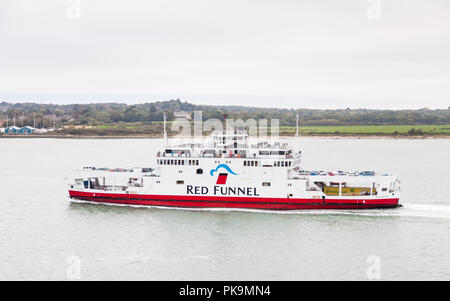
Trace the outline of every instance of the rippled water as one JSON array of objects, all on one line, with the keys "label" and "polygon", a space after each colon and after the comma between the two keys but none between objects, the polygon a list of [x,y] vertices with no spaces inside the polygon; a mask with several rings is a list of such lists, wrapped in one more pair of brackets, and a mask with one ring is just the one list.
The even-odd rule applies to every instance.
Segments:
[{"label": "rippled water", "polygon": [[402,181],[402,203],[404,207],[393,209],[358,211],[299,211],[277,212],[209,209],[197,210],[98,205],[69,203],[67,199],[67,184],[82,165],[117,167],[152,166],[156,148],[162,144],[161,140],[134,139],[110,140],[20,139],[0,139],[0,279],[69,279],[74,257],[82,260],[79,269],[81,279],[221,280],[366,280],[373,266],[369,256],[374,255],[380,264],[375,275],[385,280],[422,279],[450,279],[450,140],[336,139],[324,139],[302,138],[303,161],[305,169],[342,170],[364,169],[396,173]]}]

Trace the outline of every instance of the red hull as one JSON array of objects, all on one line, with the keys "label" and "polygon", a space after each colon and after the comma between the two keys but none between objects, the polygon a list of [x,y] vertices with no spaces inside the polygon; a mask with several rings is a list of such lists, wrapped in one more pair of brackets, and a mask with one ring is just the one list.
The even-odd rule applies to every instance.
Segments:
[{"label": "red hull", "polygon": [[113,204],[139,205],[152,206],[184,207],[191,208],[231,208],[254,209],[281,210],[316,209],[360,209],[383,208],[392,208],[398,206],[399,198],[373,199],[307,199],[285,198],[267,198],[245,197],[222,197],[200,196],[151,195],[142,195],[130,194],[122,195],[106,193],[95,193],[69,190],[69,194],[71,199],[93,202]]}]

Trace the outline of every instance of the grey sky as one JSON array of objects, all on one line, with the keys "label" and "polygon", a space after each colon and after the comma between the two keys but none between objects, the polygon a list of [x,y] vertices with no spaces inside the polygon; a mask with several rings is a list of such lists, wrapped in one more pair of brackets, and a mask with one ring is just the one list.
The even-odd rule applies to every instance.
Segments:
[{"label": "grey sky", "polygon": [[315,108],[447,108],[450,104],[450,0],[380,0],[380,19],[375,18],[377,0],[318,0],[314,1],[288,0],[275,1],[249,0],[208,1],[204,0],[81,0],[81,15],[77,20],[76,0],[0,0],[0,101],[28,101],[62,103],[104,101],[116,101],[132,103],[165,100],[176,98],[199,104],[228,104],[272,107]]}]

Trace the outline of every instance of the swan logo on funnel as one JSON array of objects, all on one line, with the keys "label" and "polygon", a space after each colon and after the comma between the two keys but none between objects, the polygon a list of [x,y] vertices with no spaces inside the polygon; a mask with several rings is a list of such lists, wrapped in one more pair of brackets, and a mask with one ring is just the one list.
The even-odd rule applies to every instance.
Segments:
[{"label": "swan logo on funnel", "polygon": [[235,175],[239,175],[234,172],[231,169],[228,165],[224,164],[221,164],[216,167],[216,168],[211,170],[210,173],[211,176],[214,176],[214,172],[215,173],[219,171],[219,169],[224,169],[229,173],[223,172],[219,172],[219,175],[216,182],[217,185],[225,185],[227,180],[228,173]]}]

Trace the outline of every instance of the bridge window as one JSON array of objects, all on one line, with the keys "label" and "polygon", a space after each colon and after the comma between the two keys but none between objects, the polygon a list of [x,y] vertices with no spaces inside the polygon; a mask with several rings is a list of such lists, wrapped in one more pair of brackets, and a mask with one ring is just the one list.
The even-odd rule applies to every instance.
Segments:
[{"label": "bridge window", "polygon": [[184,184],[184,180],[178,180],[177,179],[176,184]]},{"label": "bridge window", "polygon": [[203,174],[203,169],[200,168],[196,170],[196,174]]},{"label": "bridge window", "polygon": [[270,155],[284,155],[285,153],[285,151],[270,151]]},{"label": "bridge window", "polygon": [[264,182],[263,181],[262,186],[270,186],[270,182]]}]

